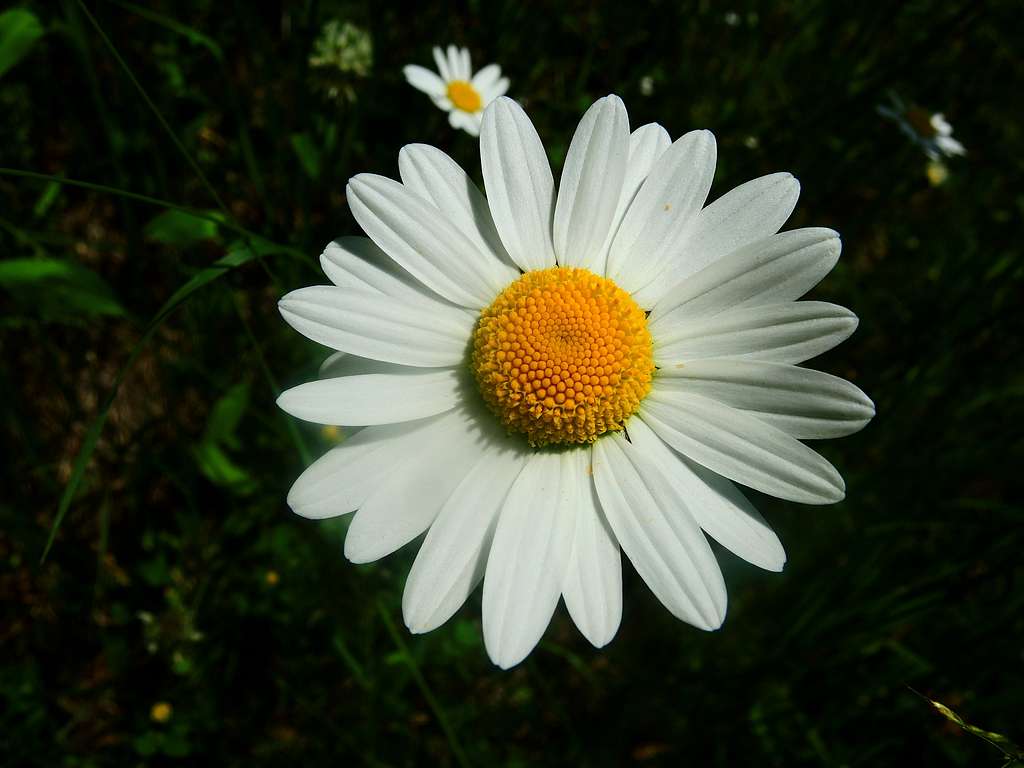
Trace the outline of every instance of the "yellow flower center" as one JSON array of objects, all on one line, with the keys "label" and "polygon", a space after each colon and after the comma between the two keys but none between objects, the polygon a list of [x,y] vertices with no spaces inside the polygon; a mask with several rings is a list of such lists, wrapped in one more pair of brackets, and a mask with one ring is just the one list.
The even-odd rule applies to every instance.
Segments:
[{"label": "yellow flower center", "polygon": [[524,433],[533,446],[586,443],[611,430],[620,430],[649,390],[653,371],[652,342],[644,313],[628,294],[611,281],[583,269],[558,267],[524,274],[501,292],[491,305],[482,311],[473,339],[472,366],[484,400],[509,430]]},{"label": "yellow flower center", "polygon": [[469,82],[462,80],[455,80],[449,82],[447,86],[447,96],[457,109],[470,113],[474,113],[480,110],[482,106],[482,99],[479,93]]}]

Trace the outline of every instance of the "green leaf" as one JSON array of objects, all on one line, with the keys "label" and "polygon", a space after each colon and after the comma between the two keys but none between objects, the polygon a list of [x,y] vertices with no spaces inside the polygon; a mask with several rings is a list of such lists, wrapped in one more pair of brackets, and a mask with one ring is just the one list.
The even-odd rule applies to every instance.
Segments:
[{"label": "green leaf", "polygon": [[[175,246],[188,246],[204,240],[216,239],[219,235],[218,225],[214,221],[204,218],[200,218],[184,211],[176,210],[168,210],[156,216],[145,226],[144,233],[146,237],[152,240]],[[215,212],[209,212],[210,216],[219,217]]]},{"label": "green leaf", "polygon": [[217,443],[210,441],[205,441],[193,447],[193,454],[199,466],[200,471],[212,482],[219,486],[227,488],[240,495],[248,494],[254,490],[255,484],[249,473],[234,462]]},{"label": "green leaf", "polygon": [[24,258],[0,261],[0,286],[11,293],[12,297],[28,311],[37,312],[46,319],[60,320],[81,315],[106,315],[119,316],[124,314],[124,310],[115,298],[109,285],[98,275],[82,265],[71,261],[48,258]]},{"label": "green leaf", "polygon": [[0,15],[0,76],[17,64],[22,58],[26,56],[39,38],[43,36],[44,30],[37,17],[29,11],[19,8],[6,11]]},{"label": "green leaf", "polygon": [[308,134],[304,132],[290,135],[290,142],[305,172],[310,178],[315,180],[319,178],[321,165],[320,160],[320,152]]},{"label": "green leaf", "polygon": [[237,447],[237,440],[234,433],[241,418],[249,403],[249,384],[243,381],[229,390],[213,407],[206,428],[205,439],[214,442],[223,442],[232,447]]},{"label": "green leaf", "polygon": [[56,182],[50,182],[44,188],[33,208],[33,213],[36,218],[40,218],[46,214],[57,198],[61,190],[61,185]]},{"label": "green leaf", "polygon": [[237,449],[241,447],[235,433],[249,402],[249,384],[244,382],[229,389],[215,404],[211,412],[203,438],[193,449],[193,454],[202,473],[214,483],[242,495],[249,493],[255,489],[255,483],[250,474],[230,457],[226,449]]}]

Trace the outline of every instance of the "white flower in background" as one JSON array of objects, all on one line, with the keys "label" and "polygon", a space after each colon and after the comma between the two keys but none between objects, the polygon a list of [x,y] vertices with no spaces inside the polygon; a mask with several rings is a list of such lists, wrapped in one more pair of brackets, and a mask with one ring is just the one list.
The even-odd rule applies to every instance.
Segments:
[{"label": "white flower in background", "polygon": [[473,75],[469,50],[449,45],[446,53],[434,46],[433,53],[439,74],[418,65],[407,65],[403,71],[408,82],[414,87],[428,95],[439,108],[449,113],[449,122],[453,128],[460,128],[475,136],[479,135],[482,118],[485,108],[495,99],[506,94],[510,81],[501,75],[501,68],[496,64],[489,64]]},{"label": "white flower in background", "polygon": [[934,132],[932,139],[939,150],[946,156],[961,156],[966,154],[966,150],[961,143],[952,137],[952,127],[942,113],[935,113],[930,118],[929,123]]},{"label": "white flower in background", "polygon": [[639,82],[639,88],[642,95],[649,96],[653,94],[654,90],[654,78],[649,75],[642,77]]},{"label": "white flower in background", "polygon": [[966,148],[952,136],[953,129],[942,113],[931,113],[917,106],[907,106],[897,94],[889,93],[891,106],[878,106],[877,110],[881,115],[894,121],[907,136],[922,149],[930,160],[937,161],[943,156],[949,157],[966,155]]},{"label": "white flower in background", "polygon": [[320,262],[334,285],[302,288],[281,299],[280,313],[298,332],[338,351],[325,364],[321,380],[290,388],[277,401],[285,411],[309,422],[363,427],[304,471],[287,498],[298,515],[320,519],[357,511],[345,538],[345,555],[356,564],[375,561],[426,533],[407,581],[402,605],[406,625],[417,634],[447,622],[482,580],[484,641],[491,659],[505,669],[522,661],[538,643],[561,598],[585,638],[600,648],[615,636],[622,614],[621,550],[670,613],[703,630],[720,627],[728,605],[724,580],[705,533],[752,564],[778,572],[786,561],[782,543],[733,482],[779,497],[813,505],[842,500],[845,489],[840,473],[801,440],[837,437],[859,431],[875,413],[868,396],[843,379],[797,365],[837,345],[854,331],[858,319],[842,306],[798,299],[830,271],[841,254],[838,234],[820,227],[777,233],[796,205],[800,185],[786,172],[746,182],[705,207],[717,159],[713,134],[695,130],[672,142],[664,128],[650,123],[631,132],[621,99],[608,95],[586,111],[570,144],[557,191],[543,145],[527,114],[513,101],[500,97],[484,113],[480,144],[486,198],[453,159],[430,145],[406,145],[399,154],[400,182],[368,173],[355,176],[346,189],[352,213],[369,236],[342,238],[326,247]]}]

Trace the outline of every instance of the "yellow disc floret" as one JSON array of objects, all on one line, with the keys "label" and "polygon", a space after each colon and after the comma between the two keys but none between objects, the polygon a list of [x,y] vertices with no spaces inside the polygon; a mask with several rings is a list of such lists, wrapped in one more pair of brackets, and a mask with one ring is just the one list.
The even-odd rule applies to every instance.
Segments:
[{"label": "yellow disc floret", "polygon": [[484,400],[510,430],[524,433],[533,446],[592,442],[604,432],[621,429],[650,389],[653,370],[652,343],[644,312],[628,294],[611,281],[584,269],[559,267],[524,274],[501,292],[491,305],[482,311],[473,339],[472,366]]},{"label": "yellow disc floret", "polygon": [[474,113],[480,110],[482,106],[482,99],[479,93],[470,82],[462,80],[452,80],[447,85],[447,97],[457,109],[465,112]]}]

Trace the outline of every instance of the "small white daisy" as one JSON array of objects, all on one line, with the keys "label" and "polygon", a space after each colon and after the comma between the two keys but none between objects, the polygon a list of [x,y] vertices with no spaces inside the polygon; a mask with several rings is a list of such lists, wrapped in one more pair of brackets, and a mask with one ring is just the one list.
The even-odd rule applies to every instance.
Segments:
[{"label": "small white daisy", "polygon": [[777,233],[795,206],[800,186],[790,174],[777,173],[745,183],[705,207],[717,159],[713,134],[694,130],[675,141],[656,123],[631,131],[621,99],[608,95],[586,111],[570,144],[557,191],[541,139],[525,112],[509,98],[498,98],[484,113],[480,144],[486,198],[453,159],[430,145],[409,145],[399,153],[400,182],[367,173],[352,178],[346,190],[353,214],[368,235],[331,242],[320,260],[333,285],[302,288],[280,300],[284,320],[306,336],[339,351],[325,362],[321,380],[294,387],[278,399],[283,410],[306,421],[363,427],[308,468],[295,482],[287,502],[305,518],[323,518],[357,511],[346,535],[345,555],[356,564],[377,560],[426,533],[407,581],[402,605],[406,625],[417,634],[448,621],[482,580],[484,643],[492,660],[505,669],[523,660],[539,641],[561,598],[586,639],[599,647],[612,640],[622,616],[621,549],[660,601],[678,618],[707,631],[721,626],[726,613],[726,585],[705,534],[765,570],[781,570],[786,559],[781,542],[733,482],[785,499],[818,505],[842,500],[846,488],[837,470],[801,440],[846,436],[862,428],[875,413],[870,398],[848,381],[797,365],[839,344],[854,331],[858,318],[842,307],[818,301],[796,301],[831,270],[840,255],[840,238],[832,230],[813,228]]},{"label": "small white daisy", "polygon": [[501,68],[496,64],[489,64],[473,75],[469,50],[449,45],[445,54],[438,46],[432,49],[439,74],[418,65],[407,65],[403,71],[409,84],[430,96],[436,106],[449,113],[449,122],[453,128],[462,129],[474,136],[479,135],[484,110],[492,101],[508,92],[509,80],[501,75]]},{"label": "small white daisy", "polygon": [[961,156],[967,154],[964,146],[958,141],[952,137],[952,127],[942,113],[935,113],[931,117],[929,122],[935,134],[931,137],[938,150],[947,156]]}]

